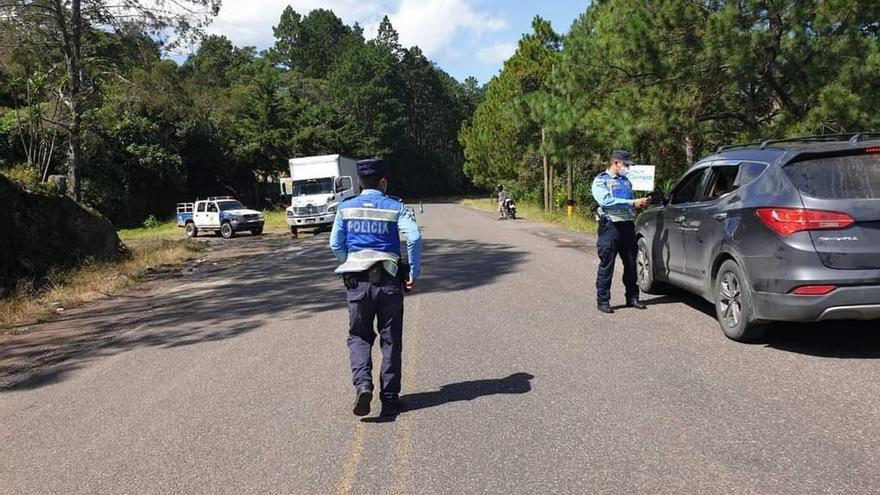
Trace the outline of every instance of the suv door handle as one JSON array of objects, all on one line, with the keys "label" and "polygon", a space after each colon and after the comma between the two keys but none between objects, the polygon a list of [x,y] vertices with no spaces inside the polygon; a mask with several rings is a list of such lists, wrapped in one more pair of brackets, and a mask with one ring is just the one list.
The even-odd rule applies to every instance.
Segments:
[{"label": "suv door handle", "polygon": [[721,221],[726,219],[728,215],[726,214],[728,213],[719,213],[714,215],[713,214],[713,218],[718,221]]}]

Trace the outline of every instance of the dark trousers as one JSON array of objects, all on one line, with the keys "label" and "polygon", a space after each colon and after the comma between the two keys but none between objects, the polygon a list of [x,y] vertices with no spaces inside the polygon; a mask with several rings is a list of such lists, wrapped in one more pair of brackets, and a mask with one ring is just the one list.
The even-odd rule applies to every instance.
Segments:
[{"label": "dark trousers", "polygon": [[404,309],[402,284],[398,281],[390,278],[380,283],[373,283],[362,281],[354,288],[347,290],[350,321],[349,333],[347,343],[349,349],[353,383],[356,388],[363,385],[372,386],[372,346],[378,332],[383,359],[381,369],[381,398],[396,398],[401,391],[402,335]]},{"label": "dark trousers", "polygon": [[637,244],[633,222],[611,222],[603,219],[600,223],[598,235],[597,248],[600,262],[597,272],[597,301],[601,304],[610,303],[610,291],[615,263],[615,258],[619,255],[624,266],[623,277],[627,301],[640,295],[637,283],[636,268]]}]

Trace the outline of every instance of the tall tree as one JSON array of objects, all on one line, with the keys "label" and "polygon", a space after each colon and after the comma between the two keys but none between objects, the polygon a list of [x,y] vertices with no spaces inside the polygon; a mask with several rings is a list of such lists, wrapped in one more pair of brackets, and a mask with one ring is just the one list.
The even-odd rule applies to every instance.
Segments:
[{"label": "tall tree", "polygon": [[180,40],[191,39],[200,33],[200,28],[204,27],[219,10],[220,0],[176,0],[171,8],[163,2],[154,2],[150,0],[127,0],[122,3],[113,3],[106,0],[1,0],[0,5],[0,18],[7,19],[14,23],[36,22],[36,29],[45,29],[49,25],[52,35],[40,41],[47,46],[60,51],[63,56],[67,79],[62,91],[68,111],[68,191],[74,199],[80,200],[79,168],[81,164],[82,119],[85,108],[82,91],[83,75],[83,34],[95,27],[105,27],[120,33],[131,32],[126,26],[137,25],[140,30],[156,36],[165,36],[169,33],[175,33],[178,38],[170,41],[171,45]]}]

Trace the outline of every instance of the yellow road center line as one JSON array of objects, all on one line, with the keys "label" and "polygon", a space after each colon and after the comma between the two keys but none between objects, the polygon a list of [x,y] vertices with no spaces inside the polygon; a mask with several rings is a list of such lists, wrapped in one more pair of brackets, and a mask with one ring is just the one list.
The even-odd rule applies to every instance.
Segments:
[{"label": "yellow road center line", "polygon": [[357,468],[364,448],[366,431],[365,424],[359,421],[355,427],[353,437],[343,470],[343,475],[337,487],[337,495],[346,495],[351,491],[357,471]]},{"label": "yellow road center line", "polygon": [[[400,433],[397,451],[398,464],[396,482],[392,493],[399,494],[412,493],[414,489],[413,484],[412,455],[412,442],[413,420],[409,414],[405,413],[399,417]],[[403,366],[403,389],[411,393],[413,381],[415,359],[405,359]],[[416,347],[418,325],[414,322],[405,333],[405,348],[411,354]],[[421,298],[426,297],[413,298],[412,312],[419,315],[418,310]]]}]

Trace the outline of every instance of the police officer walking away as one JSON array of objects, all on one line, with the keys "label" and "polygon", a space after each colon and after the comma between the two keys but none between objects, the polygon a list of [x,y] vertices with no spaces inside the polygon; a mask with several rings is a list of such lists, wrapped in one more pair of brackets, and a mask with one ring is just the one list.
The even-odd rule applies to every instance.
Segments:
[{"label": "police officer walking away", "polygon": [[635,199],[630,181],[626,177],[632,163],[629,152],[622,150],[614,150],[608,169],[595,178],[592,185],[592,193],[599,206],[599,224],[597,246],[600,262],[597,273],[597,300],[599,312],[614,313],[610,305],[610,291],[616,256],[620,256],[624,266],[623,281],[625,286],[626,306],[641,309],[646,309],[645,305],[639,301],[639,288],[637,284],[636,267],[637,245],[634,226],[636,210],[648,207],[651,203],[649,198]]},{"label": "police officer walking away", "polygon": [[[384,195],[388,184],[386,165],[382,160],[361,160],[356,163],[362,194],[341,203],[335,219],[330,236],[330,247],[342,264],[335,271],[343,275],[347,293],[350,321],[347,344],[349,350],[353,384],[356,390],[356,397],[353,409],[354,415],[363,416],[369,414],[373,394],[372,373],[372,345],[378,332],[382,354],[380,399],[382,403],[381,416],[395,416],[400,410],[398,399],[401,387],[404,298],[403,292],[411,290],[420,273],[421,255],[421,235],[416,223],[401,201]],[[400,233],[406,238],[409,267],[401,262]]]}]

